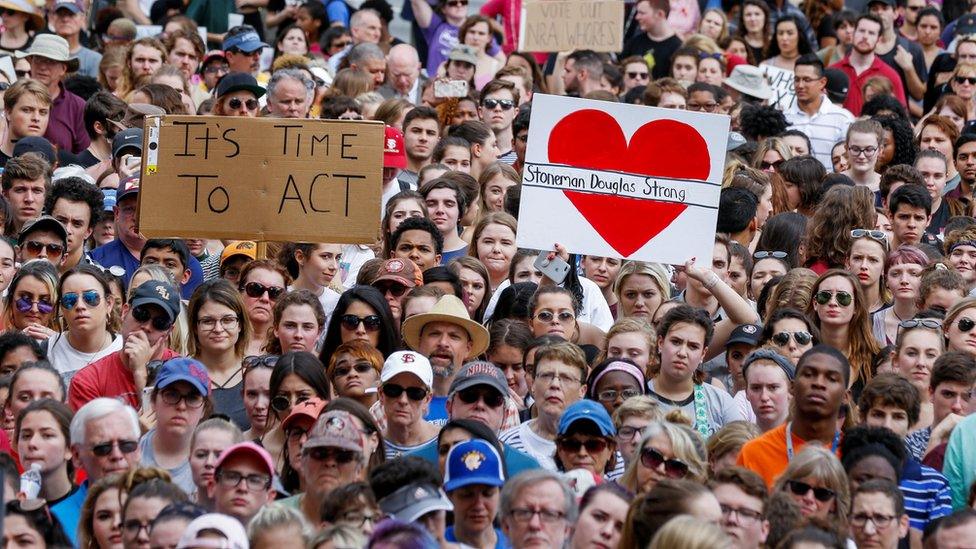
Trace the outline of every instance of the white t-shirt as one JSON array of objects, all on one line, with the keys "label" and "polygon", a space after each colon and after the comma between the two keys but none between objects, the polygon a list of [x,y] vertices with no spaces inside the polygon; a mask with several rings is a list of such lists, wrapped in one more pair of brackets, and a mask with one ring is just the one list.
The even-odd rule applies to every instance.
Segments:
[{"label": "white t-shirt", "polygon": [[70,343],[66,332],[52,337],[47,340],[47,357],[49,361],[60,373],[67,386],[76,372],[90,364],[114,352],[122,349],[123,343],[121,336],[116,334],[110,344],[95,353],[83,353],[73,348]]},{"label": "white t-shirt", "polygon": [[509,445],[518,450],[529,455],[537,460],[542,468],[556,472],[557,468],[554,459],[556,448],[555,441],[545,439],[533,432],[530,426],[536,420],[532,419],[504,432],[499,435],[499,441]]},{"label": "white t-shirt", "polygon": [[375,257],[374,253],[367,245],[350,244],[344,246],[343,249],[340,264],[340,271],[344,289],[349,289],[356,285],[356,281],[360,269],[364,263]]}]

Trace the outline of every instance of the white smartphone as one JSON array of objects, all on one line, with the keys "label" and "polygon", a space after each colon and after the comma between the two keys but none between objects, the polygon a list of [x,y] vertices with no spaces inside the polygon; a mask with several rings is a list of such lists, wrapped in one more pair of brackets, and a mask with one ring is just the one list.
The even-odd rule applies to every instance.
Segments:
[{"label": "white smartphone", "polygon": [[561,284],[565,279],[568,274],[570,269],[570,265],[557,256],[550,260],[547,256],[551,252],[541,252],[534,262],[534,267],[548,278],[557,284]]}]

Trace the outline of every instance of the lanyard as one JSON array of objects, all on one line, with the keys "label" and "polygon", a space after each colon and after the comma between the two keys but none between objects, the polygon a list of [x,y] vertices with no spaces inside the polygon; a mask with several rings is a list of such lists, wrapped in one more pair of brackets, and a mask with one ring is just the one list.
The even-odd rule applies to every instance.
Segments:
[{"label": "lanyard", "polygon": [[695,421],[694,428],[706,439],[710,436],[711,432],[710,423],[707,416],[707,405],[704,388],[702,384],[694,384],[694,401]]},{"label": "lanyard", "polygon": [[[791,428],[792,422],[787,422],[785,434],[788,460],[792,461],[794,453]],[[831,447],[831,453],[836,453],[840,439],[840,431],[835,431]]]}]

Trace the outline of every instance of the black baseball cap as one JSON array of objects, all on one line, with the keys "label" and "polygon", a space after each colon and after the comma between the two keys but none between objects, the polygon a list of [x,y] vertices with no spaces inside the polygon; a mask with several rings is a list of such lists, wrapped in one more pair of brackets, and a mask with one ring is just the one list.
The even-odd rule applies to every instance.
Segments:
[{"label": "black baseball cap", "polygon": [[751,324],[744,324],[736,327],[731,334],[725,345],[742,344],[747,344],[754,347],[759,344],[760,337],[762,330],[762,326]]},{"label": "black baseball cap", "polygon": [[66,244],[67,238],[67,230],[61,222],[49,215],[42,215],[40,217],[26,221],[18,235],[18,245],[22,245],[25,239],[29,234],[40,231],[48,231],[57,234],[60,239]]},{"label": "black baseball cap", "polygon": [[244,90],[249,91],[259,98],[266,94],[266,90],[258,84],[256,79],[251,74],[240,72],[232,72],[221,78],[216,87],[215,97],[222,97],[231,92]]},{"label": "black baseball cap", "polygon": [[149,280],[137,287],[134,291],[133,296],[130,302],[132,308],[150,304],[160,306],[168,316],[171,323],[175,321],[181,311],[180,295],[179,291],[173,286],[166,282],[154,280]]},{"label": "black baseball cap", "polygon": [[842,70],[835,68],[827,68],[824,72],[826,79],[827,77],[826,91],[831,101],[835,103],[842,103],[847,98],[850,82],[849,78]]},{"label": "black baseball cap", "polygon": [[54,165],[57,159],[57,155],[54,146],[46,138],[39,136],[28,136],[17,141],[13,150],[13,157],[19,157],[27,153],[33,153],[37,154],[46,160],[49,164]]},{"label": "black baseball cap", "polygon": [[144,130],[142,128],[135,127],[128,128],[117,133],[112,140],[112,145],[113,157],[117,157],[126,149],[134,149],[133,154],[142,155]]}]

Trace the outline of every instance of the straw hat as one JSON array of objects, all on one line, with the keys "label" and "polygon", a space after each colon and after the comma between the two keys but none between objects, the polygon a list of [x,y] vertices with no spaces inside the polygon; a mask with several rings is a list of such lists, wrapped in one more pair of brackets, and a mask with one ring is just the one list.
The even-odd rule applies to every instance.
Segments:
[{"label": "straw hat", "polygon": [[402,327],[403,339],[411,349],[417,350],[420,345],[421,336],[424,326],[432,322],[444,322],[458,325],[468,333],[472,343],[472,348],[466,360],[473,359],[486,351],[489,343],[489,334],[487,329],[479,323],[471,320],[464,304],[460,299],[453,295],[446,295],[441,297],[429,312],[411,316],[405,320]]},{"label": "straw hat", "polygon": [[31,2],[27,0],[0,0],[0,8],[4,8],[24,13],[28,15],[33,23],[33,27],[35,31],[45,30],[45,19],[40,9]]}]

